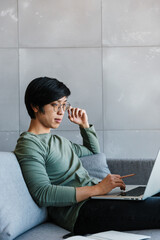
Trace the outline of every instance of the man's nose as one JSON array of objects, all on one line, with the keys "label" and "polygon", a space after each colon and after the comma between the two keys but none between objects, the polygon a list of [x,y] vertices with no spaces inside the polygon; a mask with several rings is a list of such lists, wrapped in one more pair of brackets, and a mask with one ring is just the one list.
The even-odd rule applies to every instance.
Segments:
[{"label": "man's nose", "polygon": [[64,115],[65,110],[64,112],[63,107],[61,104],[58,108],[58,112],[57,113],[62,115],[63,113]]}]

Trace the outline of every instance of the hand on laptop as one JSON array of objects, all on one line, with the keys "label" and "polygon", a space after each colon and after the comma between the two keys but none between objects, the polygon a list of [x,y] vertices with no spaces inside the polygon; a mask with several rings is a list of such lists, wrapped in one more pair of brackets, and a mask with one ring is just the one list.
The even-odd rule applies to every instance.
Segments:
[{"label": "hand on laptop", "polygon": [[98,189],[99,187],[99,195],[106,194],[110,192],[110,191],[116,187],[120,187],[122,189],[120,190],[125,190],[125,184],[122,179],[120,175],[112,174],[108,174],[107,177],[104,178],[97,186]]},{"label": "hand on laptop", "polygon": [[79,202],[89,198],[90,197],[102,195],[109,193],[110,191],[116,187],[120,187],[122,189],[120,190],[125,190],[125,184],[121,178],[121,176],[119,175],[114,174],[110,174],[106,176],[102,181],[95,185],[91,186],[77,187],[76,190],[76,198],[77,202]]}]

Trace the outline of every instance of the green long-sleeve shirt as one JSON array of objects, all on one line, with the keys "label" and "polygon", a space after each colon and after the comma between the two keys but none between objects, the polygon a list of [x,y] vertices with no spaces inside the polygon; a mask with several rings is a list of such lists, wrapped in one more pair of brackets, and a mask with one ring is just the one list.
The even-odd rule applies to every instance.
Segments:
[{"label": "green long-sleeve shirt", "polygon": [[76,203],[76,187],[85,186],[91,186],[98,183],[98,180],[89,176],[87,171],[83,167],[79,158],[80,157],[100,152],[99,145],[93,125],[89,128],[80,130],[83,140],[83,145],[75,144],[64,138],[50,133],[37,135],[32,133],[26,132],[22,133],[18,141],[14,152],[20,164],[25,181],[32,196],[39,206],[43,206],[48,207],[49,214],[55,223],[71,231],[72,231],[80,208],[84,202]]}]

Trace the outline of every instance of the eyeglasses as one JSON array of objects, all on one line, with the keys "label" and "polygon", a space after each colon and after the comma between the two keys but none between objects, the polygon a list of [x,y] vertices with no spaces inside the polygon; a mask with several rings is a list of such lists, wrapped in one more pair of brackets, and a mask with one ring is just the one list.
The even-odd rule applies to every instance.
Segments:
[{"label": "eyeglasses", "polygon": [[68,102],[67,102],[63,104],[54,103],[52,104],[53,108],[54,111],[57,112],[62,108],[64,112],[65,111],[68,110],[70,108],[71,104]]}]

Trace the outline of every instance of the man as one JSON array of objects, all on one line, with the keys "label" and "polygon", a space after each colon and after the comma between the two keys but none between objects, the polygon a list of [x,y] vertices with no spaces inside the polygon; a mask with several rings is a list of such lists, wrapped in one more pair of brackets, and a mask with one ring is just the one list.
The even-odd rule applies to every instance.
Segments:
[{"label": "man", "polygon": [[[125,185],[120,175],[115,175],[109,174],[100,182],[95,178],[90,177],[82,165],[78,157],[99,153],[100,151],[98,140],[93,126],[88,124],[88,118],[85,110],[71,107],[67,101],[70,91],[64,84],[56,79],[44,77],[35,79],[28,85],[25,95],[25,102],[28,113],[31,118],[30,126],[27,132],[22,133],[14,150],[22,170],[25,181],[32,196],[39,206],[43,206],[47,207],[50,218],[57,224],[76,234],[80,234],[93,233],[112,229],[117,230],[121,230],[142,229],[151,227],[154,228],[159,228],[160,224],[160,213],[160,202],[160,198],[151,198],[143,202],[136,203],[128,201],[94,200],[89,198],[92,196],[106,194],[116,187],[120,187],[121,189],[125,189]],[[57,129],[62,121],[65,111],[68,111],[68,116],[70,121],[78,125],[83,139],[83,145],[75,144],[64,138],[50,133],[50,129]]]}]

